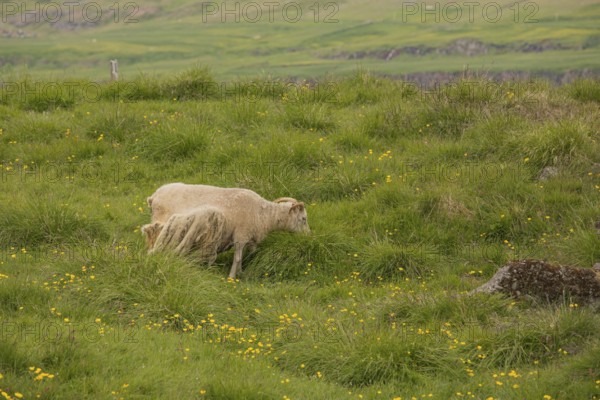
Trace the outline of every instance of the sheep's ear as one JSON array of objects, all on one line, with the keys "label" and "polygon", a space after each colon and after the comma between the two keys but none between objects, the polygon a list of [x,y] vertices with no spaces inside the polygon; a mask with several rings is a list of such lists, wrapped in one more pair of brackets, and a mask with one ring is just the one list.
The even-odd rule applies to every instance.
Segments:
[{"label": "sheep's ear", "polygon": [[275,203],[279,203],[286,202],[296,203],[299,202],[295,199],[290,197],[280,197],[282,198],[278,198],[272,201]]},{"label": "sheep's ear", "polygon": [[290,209],[290,214],[293,210],[297,210],[296,209],[300,212],[304,211],[305,207],[303,202],[298,202],[294,204],[293,204],[291,208]]}]

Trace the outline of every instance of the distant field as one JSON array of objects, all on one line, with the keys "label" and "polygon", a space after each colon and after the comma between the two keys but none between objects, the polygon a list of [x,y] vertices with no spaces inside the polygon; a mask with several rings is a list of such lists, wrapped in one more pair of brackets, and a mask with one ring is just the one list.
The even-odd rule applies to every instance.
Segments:
[{"label": "distant field", "polygon": [[[271,8],[261,2],[196,3],[192,1],[128,3],[102,1],[69,9],[65,6],[58,8],[42,3],[25,2],[32,14],[25,14],[19,3],[3,3],[0,28],[0,67],[4,78],[25,72],[48,77],[82,77],[100,80],[108,78],[108,59],[118,58],[123,79],[130,79],[140,74],[163,75],[183,70],[194,65],[208,65],[219,79],[249,76],[322,77],[328,74],[346,74],[361,66],[376,72],[393,75],[435,71],[456,72],[467,68],[492,72],[512,70],[561,73],[572,70],[600,71],[600,4],[595,1],[561,2],[556,0],[483,2],[473,6],[460,2],[461,10],[448,1],[431,3],[428,10],[426,2],[379,1],[375,3],[350,0],[335,2],[301,2],[279,3]],[[263,5],[259,15],[256,4]]]}]

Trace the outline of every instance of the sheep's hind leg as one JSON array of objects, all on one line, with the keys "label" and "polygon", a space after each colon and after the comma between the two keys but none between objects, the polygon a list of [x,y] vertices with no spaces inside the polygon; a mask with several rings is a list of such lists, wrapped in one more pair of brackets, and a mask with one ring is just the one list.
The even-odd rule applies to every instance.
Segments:
[{"label": "sheep's hind leg", "polygon": [[236,242],[235,245],[234,259],[232,265],[229,275],[230,278],[235,279],[237,272],[241,272],[241,267],[243,252],[245,244],[246,243],[240,243]]}]

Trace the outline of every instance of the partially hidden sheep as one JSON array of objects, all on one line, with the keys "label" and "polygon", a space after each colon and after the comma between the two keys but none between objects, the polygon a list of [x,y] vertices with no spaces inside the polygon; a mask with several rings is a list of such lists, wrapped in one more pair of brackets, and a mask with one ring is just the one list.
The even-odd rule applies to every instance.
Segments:
[{"label": "partially hidden sheep", "polygon": [[192,185],[180,183],[172,183],[160,187],[148,200],[148,204],[152,211],[152,223],[142,226],[142,232],[146,238],[147,244],[150,252],[170,250],[178,254],[194,254],[213,263],[218,253],[234,247],[234,258],[229,276],[234,279],[237,273],[241,272],[243,252],[247,245],[251,252],[272,231],[309,232],[306,209],[303,203],[289,197],[280,198],[272,202],[263,198],[251,190],[235,188],[222,188],[206,185]]},{"label": "partially hidden sheep", "polygon": [[159,222],[155,222],[153,223],[144,225],[141,227],[141,231],[146,240],[147,249],[151,250],[154,246],[155,242],[163,227],[163,223]]},{"label": "partially hidden sheep", "polygon": [[194,253],[202,259],[206,259],[211,263],[215,261],[218,253],[228,249],[231,243],[230,233],[225,216],[218,208],[210,206],[201,206],[185,214],[173,214],[164,225],[160,223],[154,223],[156,239],[150,252],[169,250],[181,255]]}]

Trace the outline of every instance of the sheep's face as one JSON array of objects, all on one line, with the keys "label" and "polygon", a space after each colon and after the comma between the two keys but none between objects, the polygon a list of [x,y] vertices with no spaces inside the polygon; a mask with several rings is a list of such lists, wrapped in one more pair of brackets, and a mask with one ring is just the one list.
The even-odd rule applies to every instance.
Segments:
[{"label": "sheep's face", "polygon": [[308,223],[306,209],[303,202],[297,202],[292,205],[289,212],[290,214],[290,230],[294,232],[300,232],[309,233],[310,229]]},{"label": "sheep's face", "polygon": [[163,228],[163,223],[156,222],[151,224],[147,224],[141,227],[142,234],[145,236],[147,246],[149,250],[153,248],[156,240]]}]

